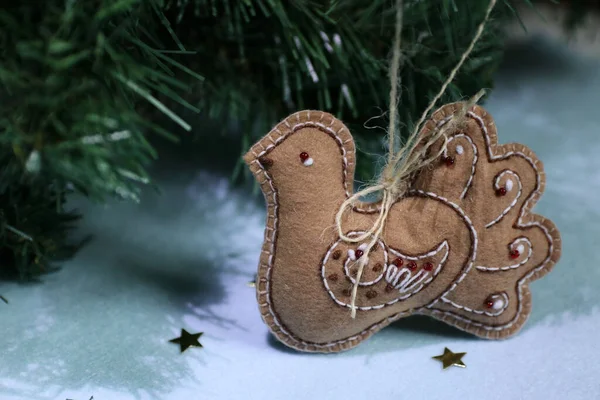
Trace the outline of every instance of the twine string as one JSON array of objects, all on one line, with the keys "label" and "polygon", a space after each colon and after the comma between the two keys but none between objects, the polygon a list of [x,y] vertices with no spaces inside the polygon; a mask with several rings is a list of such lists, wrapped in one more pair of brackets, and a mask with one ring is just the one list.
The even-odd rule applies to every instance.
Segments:
[{"label": "twine string", "polygon": [[[449,85],[453,80],[481,37],[497,0],[490,0],[484,18],[479,25],[472,40],[434,98],[422,114],[405,144],[396,151],[395,140],[399,134],[397,125],[399,96],[398,91],[400,82],[399,73],[401,62],[401,36],[403,24],[403,0],[396,0],[396,21],[391,64],[389,73],[390,83],[390,115],[388,131],[388,154],[387,161],[378,183],[357,192],[343,202],[336,216],[336,224],[340,239],[348,243],[357,243],[370,239],[362,255],[355,262],[358,269],[351,296],[351,317],[355,319],[357,290],[365,267],[368,263],[370,251],[380,238],[392,205],[399,199],[406,195],[413,177],[418,171],[434,162],[446,151],[448,139],[446,133],[464,123],[468,110],[475,105],[484,94],[484,90],[480,91],[468,101],[464,102],[460,111],[452,116],[451,120],[440,129],[436,129],[431,135],[418,135],[429,113],[443,95]],[[344,232],[343,225],[344,214],[355,207],[362,198],[370,194],[382,192],[379,214],[371,227],[362,234],[350,236]],[[442,138],[443,142],[438,152],[429,155],[429,149]]]}]

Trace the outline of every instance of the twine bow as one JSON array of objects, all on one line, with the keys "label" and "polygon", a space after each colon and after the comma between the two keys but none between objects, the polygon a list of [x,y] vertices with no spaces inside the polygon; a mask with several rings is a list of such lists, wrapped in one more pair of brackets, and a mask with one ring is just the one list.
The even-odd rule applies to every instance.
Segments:
[{"label": "twine bow", "polygon": [[[371,250],[381,237],[389,212],[393,204],[406,194],[416,173],[436,160],[446,151],[448,139],[446,134],[465,122],[467,111],[476,104],[485,93],[483,89],[470,99],[464,102],[460,111],[452,116],[449,122],[429,135],[419,135],[422,126],[429,113],[444,93],[447,87],[452,81],[480,38],[497,0],[490,0],[485,16],[469,46],[465,51],[437,94],[426,108],[404,146],[395,151],[395,138],[399,136],[397,127],[398,111],[398,94],[401,51],[401,38],[403,11],[403,0],[396,0],[396,25],[390,73],[390,116],[388,132],[388,153],[387,162],[377,183],[354,194],[342,204],[336,216],[336,224],[340,239],[348,243],[357,243],[370,239],[362,255],[355,261],[358,265],[358,270],[351,294],[351,317],[356,318],[356,299],[358,287]],[[381,193],[380,213],[370,229],[360,235],[347,236],[342,225],[344,213],[354,208],[363,197],[375,193]],[[429,149],[442,138],[443,142],[439,150],[430,154]]]}]

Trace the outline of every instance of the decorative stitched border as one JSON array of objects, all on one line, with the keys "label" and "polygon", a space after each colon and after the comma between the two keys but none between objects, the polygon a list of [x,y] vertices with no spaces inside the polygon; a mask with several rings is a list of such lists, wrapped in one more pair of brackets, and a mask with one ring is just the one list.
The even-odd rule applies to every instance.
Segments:
[{"label": "decorative stitched border", "polygon": [[[543,230],[550,244],[547,257],[540,265],[518,281],[518,308],[515,317],[508,323],[496,326],[489,326],[451,312],[438,310],[432,307],[440,300],[464,311],[475,311],[452,302],[445,298],[464,278],[473,266],[475,251],[460,277],[456,279],[444,294],[424,307],[394,314],[350,337],[328,343],[314,343],[304,341],[292,334],[280,321],[271,301],[270,282],[275,254],[278,223],[278,194],[271,178],[267,171],[258,160],[291,134],[305,127],[313,127],[330,135],[339,145],[343,162],[343,182],[347,196],[351,195],[353,180],[347,179],[354,176],[355,156],[354,141],[344,124],[329,114],[318,111],[303,111],[295,113],[280,123],[264,138],[251,148],[244,158],[260,184],[267,203],[267,224],[259,268],[259,278],[257,284],[257,297],[263,319],[278,339],[290,346],[304,351],[321,352],[330,352],[350,349],[379,330],[401,317],[411,314],[422,314],[429,315],[477,335],[488,338],[505,337],[515,332],[525,321],[531,310],[531,297],[527,284],[530,280],[538,278],[548,272],[560,256],[561,240],[558,232],[552,222],[537,214],[528,214],[544,189],[544,177],[542,164],[526,146],[518,144],[498,145],[493,119],[480,106],[475,106],[467,115],[475,120],[483,132],[490,161],[502,160],[514,155],[526,159],[537,173],[536,189],[522,206],[520,215],[515,224],[515,228],[524,228],[536,225]],[[423,129],[423,134],[446,123],[449,119],[444,117],[450,116],[457,110],[458,102],[444,106],[436,111]],[[458,206],[435,194],[416,190],[413,194],[434,198],[447,204],[467,217]],[[355,210],[365,212],[377,212],[377,204],[364,203]],[[472,227],[473,243],[476,251],[477,234]],[[474,174],[474,169],[464,192],[465,196]]]},{"label": "decorative stitched border", "polygon": [[[478,159],[478,151],[476,146],[468,135],[464,134],[457,134],[448,139],[447,146],[449,146],[451,142],[459,138],[463,138],[467,140],[471,146],[473,153],[473,158],[472,162],[471,173],[463,190],[460,197],[461,199],[465,198],[467,193],[470,188],[473,181],[476,170],[476,166]],[[437,129],[442,126],[450,120],[447,118],[437,125]],[[445,158],[448,154],[447,147],[443,154]]]},{"label": "decorative stitched border", "polygon": [[503,176],[508,175],[513,176],[516,180],[518,188],[514,199],[504,211],[495,219],[486,225],[485,228],[489,228],[501,221],[514,207],[516,205],[522,194],[522,183],[520,178],[518,174],[513,171],[509,170],[502,170],[496,177],[494,183],[494,188],[499,190],[499,183]]},{"label": "decorative stitched border", "polygon": [[[444,250],[446,250],[436,269],[425,279],[421,278],[415,283],[410,284],[414,286],[420,285],[415,289],[411,290],[410,293],[395,298],[387,302],[372,306],[357,306],[356,309],[362,311],[377,310],[404,300],[415,295],[428,286],[441,271],[445,264],[450,252],[450,247],[446,239],[443,241],[431,251],[422,255],[414,256],[407,255],[385,244],[383,240],[378,240],[384,252],[384,265],[382,273],[376,280],[369,282],[360,282],[358,286],[370,286],[379,282],[387,273],[388,263],[388,250],[397,257],[401,257],[407,260],[421,260],[436,254]],[[325,267],[331,253],[342,240],[338,239],[328,250],[322,260],[321,265],[321,278],[325,288],[331,298],[339,305],[343,307],[351,308],[351,304],[342,301],[338,299],[330,288],[325,275]],[[351,233],[363,234],[364,232],[359,231]],[[350,280],[354,283],[353,279]]]}]

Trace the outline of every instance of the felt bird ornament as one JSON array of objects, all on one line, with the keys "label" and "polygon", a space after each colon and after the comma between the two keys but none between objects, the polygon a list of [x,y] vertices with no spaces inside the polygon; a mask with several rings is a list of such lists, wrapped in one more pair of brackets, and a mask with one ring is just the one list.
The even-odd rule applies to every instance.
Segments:
[{"label": "felt bird ornament", "polygon": [[[244,159],[260,185],[267,203],[267,219],[256,284],[257,297],[262,317],[275,336],[286,345],[302,351],[335,352],[352,348],[395,320],[413,314],[427,315],[483,338],[498,339],[513,335],[522,327],[531,311],[530,282],[545,275],[559,259],[561,248],[560,234],[550,220],[530,212],[545,188],[543,166],[531,150],[520,144],[498,145],[493,118],[479,105],[467,110],[463,123],[450,129],[428,149],[429,154],[441,153],[437,161],[412,176],[407,193],[391,204],[384,228],[373,246],[366,251],[370,237],[359,243],[342,240],[336,228],[336,215],[342,204],[352,195],[356,159],[354,139],[342,122],[323,111],[301,111],[289,116],[249,150]],[[344,231],[347,237],[360,237],[371,228],[380,214],[381,202],[360,202],[344,215]],[[433,114],[418,134],[429,137],[444,127],[462,105],[454,103],[442,107]],[[353,285],[357,285],[355,300],[356,317],[350,316]],[[364,269],[357,283],[358,262],[363,256]]]}]

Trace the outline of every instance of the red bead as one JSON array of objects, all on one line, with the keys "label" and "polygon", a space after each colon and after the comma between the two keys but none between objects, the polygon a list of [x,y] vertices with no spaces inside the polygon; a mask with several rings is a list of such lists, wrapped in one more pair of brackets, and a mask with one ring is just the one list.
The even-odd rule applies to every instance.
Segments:
[{"label": "red bead", "polygon": [[454,165],[455,161],[453,157],[443,157],[442,159],[446,166],[450,167]]},{"label": "red bead", "polygon": [[412,271],[413,271],[417,269],[417,265],[414,261],[410,261],[407,265],[408,269]]},{"label": "red bead", "polygon": [[507,189],[503,187],[496,189],[496,195],[499,196],[505,196],[507,193]]},{"label": "red bead", "polygon": [[266,169],[270,168],[273,164],[273,160],[269,158],[265,157],[261,157],[260,156],[259,161],[263,167],[267,168]]},{"label": "red bead", "polygon": [[520,252],[517,250],[511,250],[509,254],[512,259],[516,259],[520,257]]},{"label": "red bead", "polygon": [[398,267],[401,267],[404,263],[403,259],[399,258],[397,259],[392,263]]},{"label": "red bead", "polygon": [[426,271],[432,271],[434,266],[433,265],[431,262],[428,262],[424,264],[423,269]]},{"label": "red bead", "polygon": [[300,153],[300,159],[303,163],[305,161],[309,158],[309,154],[307,152],[304,152]]},{"label": "red bead", "polygon": [[486,307],[491,309],[492,307],[493,309],[494,304],[493,300],[488,299],[488,300],[485,301],[485,305]]},{"label": "red bead", "polygon": [[364,253],[363,250],[362,250],[359,249],[355,251],[355,255],[357,259],[361,258],[362,257]]}]

